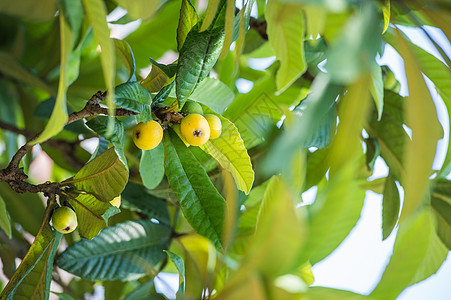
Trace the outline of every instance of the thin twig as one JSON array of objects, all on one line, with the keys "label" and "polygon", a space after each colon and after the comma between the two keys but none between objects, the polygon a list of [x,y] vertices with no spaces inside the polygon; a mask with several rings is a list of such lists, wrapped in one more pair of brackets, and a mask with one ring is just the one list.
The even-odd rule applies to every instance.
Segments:
[{"label": "thin twig", "polygon": [[[22,134],[28,138],[29,138],[26,144],[19,148],[6,168],[0,170],[0,181],[7,182],[13,190],[19,193],[29,192],[34,193],[42,192],[45,194],[59,194],[64,185],[60,183],[50,182],[36,185],[26,182],[28,177],[19,166],[20,162],[27,152],[29,152],[34,146],[30,143],[40,135],[40,133],[33,136],[27,131],[18,129],[6,123],[2,122],[0,126],[1,127],[16,133]],[[106,96],[106,92],[103,93],[99,91],[91,97],[81,111],[72,113],[68,117],[66,125],[90,116],[101,115],[108,115],[108,109],[100,106],[100,102],[104,100]],[[138,114],[135,112],[121,108],[115,110],[115,116],[126,116]],[[49,142],[55,146],[56,146],[56,142]]]}]

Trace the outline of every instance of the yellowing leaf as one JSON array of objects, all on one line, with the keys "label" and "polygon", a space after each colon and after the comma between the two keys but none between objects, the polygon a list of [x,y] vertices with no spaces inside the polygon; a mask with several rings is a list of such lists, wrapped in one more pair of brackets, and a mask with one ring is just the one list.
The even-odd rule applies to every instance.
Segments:
[{"label": "yellowing leaf", "polygon": [[[113,116],[114,110],[114,83],[116,70],[115,65],[114,45],[112,39],[110,39],[110,34],[106,19],[106,8],[104,2],[100,0],[83,0],[85,10],[88,19],[93,28],[94,35],[100,46],[100,59],[102,67],[105,84],[108,91],[107,96],[108,113]],[[111,118],[108,127],[108,132],[113,131],[113,123],[114,119]]]},{"label": "yellowing leaf", "polygon": [[120,194],[124,188],[128,180],[128,170],[120,160],[116,154],[113,147],[104,152],[89,162],[76,173],[74,177],[63,182],[66,184],[72,184],[79,190],[84,191],[93,195],[98,199],[102,201],[107,202],[111,200]]},{"label": "yellowing leaf", "polygon": [[385,33],[388,28],[390,21],[390,0],[384,0],[382,9],[383,13],[384,21],[384,28],[382,33]]},{"label": "yellowing leaf", "polygon": [[406,114],[406,122],[412,130],[412,143],[406,144],[405,165],[406,172],[403,178],[403,184],[405,192],[405,198],[400,219],[401,221],[416,209],[424,198],[425,193],[429,183],[429,177],[436,151],[436,142],[440,138],[441,128],[437,118],[436,110],[430,94],[422,75],[415,56],[405,40],[398,33],[397,42],[402,56],[404,60],[409,90],[408,102],[405,108]]},{"label": "yellowing leaf", "polygon": [[216,15],[216,12],[220,4],[220,0],[210,0],[208,3],[207,11],[206,11],[204,20],[200,29],[200,32],[204,31],[210,26]]},{"label": "yellowing leaf", "polygon": [[60,73],[58,91],[54,108],[51,116],[44,130],[37,139],[33,140],[30,144],[42,143],[60,132],[64,127],[68,119],[68,114],[66,104],[66,93],[68,85],[67,75],[68,62],[69,56],[72,49],[73,35],[64,17],[64,11],[61,10],[59,16],[60,24],[61,54]]},{"label": "yellowing leaf", "polygon": [[[243,142],[237,129],[234,124],[227,119],[219,115],[216,115],[220,118],[222,125],[222,132],[220,137],[214,140],[210,140],[205,144],[201,148],[212,156],[218,161],[220,165],[231,173],[238,188],[248,194],[251,188],[254,180],[254,170],[253,172],[251,161]],[[204,113],[213,113],[212,111],[205,107],[204,108]]]},{"label": "yellowing leaf", "polygon": [[287,88],[298,78],[304,73],[307,67],[304,55],[304,40],[305,36],[304,19],[303,9],[298,5],[277,3],[275,0],[269,0],[266,9],[267,33],[271,46],[276,54],[276,58],[280,60],[281,64],[276,76],[277,88],[279,93],[283,91]]}]

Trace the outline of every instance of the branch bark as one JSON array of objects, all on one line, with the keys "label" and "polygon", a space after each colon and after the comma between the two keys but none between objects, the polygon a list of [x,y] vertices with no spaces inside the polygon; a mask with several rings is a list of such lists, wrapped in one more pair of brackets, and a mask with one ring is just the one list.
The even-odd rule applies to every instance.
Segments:
[{"label": "branch bark", "polygon": [[[15,154],[6,168],[0,170],[0,181],[7,182],[13,190],[19,193],[29,192],[34,193],[42,192],[47,195],[52,194],[59,194],[64,185],[56,182],[51,182],[35,185],[27,182],[28,176],[24,173],[23,168],[19,167],[20,162],[27,152],[34,148],[31,142],[37,138],[40,134],[40,133],[34,135],[28,131],[19,129],[9,124],[0,121],[0,127],[15,133],[21,134],[28,138],[28,140]],[[99,91],[90,98],[84,108],[80,111],[72,113],[68,116],[68,120],[66,125],[90,116],[101,115],[108,115],[108,109],[99,105],[106,97],[106,92],[103,93]],[[123,116],[134,115],[138,113],[121,108],[115,110],[115,116]],[[46,142],[57,147],[57,140],[50,140]]]}]

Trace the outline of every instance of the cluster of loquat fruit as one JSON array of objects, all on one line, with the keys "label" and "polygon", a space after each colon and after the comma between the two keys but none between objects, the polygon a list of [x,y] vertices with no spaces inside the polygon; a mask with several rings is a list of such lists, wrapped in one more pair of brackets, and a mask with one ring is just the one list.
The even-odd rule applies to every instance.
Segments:
[{"label": "cluster of loquat fruit", "polygon": [[[174,124],[173,129],[181,134],[185,143],[194,146],[200,146],[206,143],[210,139],[216,139],[221,135],[222,129],[222,125],[220,120],[216,115],[210,114],[203,115],[202,107],[197,103],[193,101],[187,101],[182,108],[181,112],[187,115],[181,120],[180,124]],[[133,139],[136,146],[143,150],[149,150],[158,146],[163,137],[163,130],[161,125],[156,121],[152,120],[146,123],[142,122],[136,125],[133,131]]]},{"label": "cluster of loquat fruit", "polygon": [[[204,144],[210,139],[216,139],[221,135],[222,129],[222,125],[220,120],[216,115],[210,114],[203,114],[203,109],[197,102],[191,101],[187,101],[184,105],[181,111],[182,115],[188,114],[181,120],[180,124],[173,124],[173,129],[181,134],[182,139],[186,144],[194,146],[200,146]],[[143,150],[148,150],[153,149],[159,145],[163,137],[163,128],[159,122],[152,120],[146,123],[141,122],[134,127],[133,134],[133,139],[136,146]],[[52,219],[52,226],[59,232],[66,234],[75,230],[78,225],[76,213],[69,207],[63,206],[58,208],[53,212]],[[121,196],[119,196],[109,202],[111,205],[119,207],[121,203]]]}]

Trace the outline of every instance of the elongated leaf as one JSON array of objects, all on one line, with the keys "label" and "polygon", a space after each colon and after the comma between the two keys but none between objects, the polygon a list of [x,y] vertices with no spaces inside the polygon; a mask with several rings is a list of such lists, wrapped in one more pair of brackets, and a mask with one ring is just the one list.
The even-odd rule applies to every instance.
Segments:
[{"label": "elongated leaf", "polygon": [[405,171],[404,152],[406,143],[409,143],[408,136],[403,127],[403,107],[405,99],[398,95],[392,92],[386,91],[384,98],[384,111],[380,121],[377,120],[378,114],[374,112],[369,121],[365,126],[365,129],[371,137],[376,139],[379,146],[381,155],[389,167],[394,176],[397,180],[401,180],[402,175]]},{"label": "elongated leaf", "polygon": [[185,273],[185,292],[184,296],[191,299],[198,299],[201,297],[202,291],[205,287],[211,287],[211,284],[208,279],[209,276],[215,269],[217,253],[215,248],[209,239],[206,238],[197,234],[190,234],[180,237],[178,240],[184,251]]},{"label": "elongated leaf", "polygon": [[155,295],[153,291],[155,288],[154,280],[150,278],[150,280],[140,284],[137,288],[127,295],[124,300],[157,300],[160,298],[154,298]]},{"label": "elongated leaf", "polygon": [[187,98],[192,94],[199,83],[206,78],[219,57],[223,41],[224,33],[221,27],[210,31],[198,32],[192,29],[187,36],[184,45],[180,51],[179,62],[177,68],[176,79],[176,93],[179,106],[182,107]]},{"label": "elongated leaf", "polygon": [[227,0],[226,3],[225,22],[225,26],[224,24],[225,31],[224,42],[220,57],[220,59],[223,59],[227,54],[229,50],[230,46],[232,42],[234,30],[235,8],[235,1],[233,0]]},{"label": "elongated leaf", "polygon": [[18,223],[28,232],[35,236],[36,236],[40,227],[41,220],[45,210],[43,203],[39,196],[36,194],[29,193],[19,194],[14,191],[9,187],[7,183],[0,183],[0,194],[3,199],[8,199],[5,203],[7,209],[13,221]]},{"label": "elongated leaf", "polygon": [[170,185],[180,202],[180,205],[186,218],[193,228],[200,234],[210,239],[217,248],[221,248],[221,244],[224,216],[225,202],[210,180],[208,176],[197,160],[173,131],[164,133],[165,159],[165,165],[166,175]]},{"label": "elongated leaf", "polygon": [[166,251],[167,254],[169,258],[173,262],[177,269],[179,273],[179,288],[178,292],[180,293],[184,293],[185,289],[185,267],[183,259],[178,255],[172,252],[168,251]]},{"label": "elongated leaf", "polygon": [[295,119],[292,125],[275,141],[270,149],[264,165],[264,171],[269,172],[277,171],[288,166],[289,163],[296,150],[303,146],[312,131],[316,131],[326,117],[330,106],[334,103],[337,96],[341,89],[341,86],[332,84],[327,75],[320,73],[316,78],[311,89],[312,91],[309,95],[309,104],[305,106],[302,116]]},{"label": "elongated leaf", "polygon": [[409,215],[400,225],[395,243],[392,257],[382,276],[381,280],[377,286],[371,294],[371,296],[377,299],[395,299],[404,288],[421,280],[431,275],[436,272],[446,257],[448,252],[445,246],[441,243],[436,234],[433,222],[433,216],[428,208],[418,213]]},{"label": "elongated leaf", "polygon": [[109,118],[105,116],[98,116],[86,122],[86,125],[97,133],[105,138],[111,142],[114,147],[114,149],[124,166],[127,166],[127,161],[125,156],[124,151],[126,136],[126,132],[124,126],[122,122],[117,119],[114,124],[114,129],[112,133],[106,138],[107,133],[107,129]]},{"label": "elongated leaf", "polygon": [[81,169],[76,173],[74,177],[67,180],[63,183],[72,184],[78,189],[92,194],[99,200],[107,202],[119,195],[123,190],[128,179],[128,170],[119,159],[115,152],[114,148],[110,148],[89,162]]},{"label": "elongated leaf", "polygon": [[156,267],[165,257],[163,250],[167,249],[169,243],[171,231],[168,227],[154,223],[148,220],[136,220],[132,221],[128,221],[103,229],[100,234],[91,240],[82,240],[73,244],[69,247],[58,257],[57,262],[58,266],[69,272],[86,279],[95,280],[130,280],[135,279],[147,274],[152,275],[156,275]]},{"label": "elongated leaf", "polygon": [[384,104],[384,84],[383,80],[381,67],[375,63],[371,65],[371,74],[372,82],[371,80],[370,90],[378,111],[378,120],[381,120]]},{"label": "elongated leaf", "polygon": [[136,81],[122,84],[116,87],[115,92],[115,103],[119,106],[135,112],[140,113],[141,119],[143,122],[147,122],[152,119],[151,114],[152,95]]},{"label": "elongated leaf", "polygon": [[143,150],[139,166],[139,169],[144,186],[149,189],[152,189],[158,186],[162,180],[164,176],[164,147],[161,142],[157,147],[151,150]]},{"label": "elongated leaf", "polygon": [[290,106],[298,103],[302,96],[302,90],[293,86],[289,88],[284,92],[278,96],[274,95],[276,88],[276,84],[273,75],[268,72],[264,77],[260,78],[255,82],[252,90],[246,94],[238,94],[228,109],[224,112],[224,116],[230,120],[236,125],[247,148],[249,149],[261,143],[268,132],[281,118],[284,112],[282,108],[285,106]]},{"label": "elongated leaf", "polygon": [[55,241],[55,237],[49,223],[52,211],[56,204],[53,199],[47,207],[42,220],[42,223],[36,236],[34,241],[29,250],[11,279],[0,295],[0,299],[13,299],[13,297],[17,298],[32,299],[45,299],[45,278],[47,262],[47,259],[51,253],[52,246]]},{"label": "elongated leaf", "polygon": [[[42,143],[44,141],[59,133],[64,127],[68,119],[68,114],[66,106],[67,99],[66,98],[66,93],[69,83],[67,71],[69,56],[72,49],[73,41],[73,34],[64,17],[65,12],[60,10],[59,20],[60,20],[61,59],[60,66],[60,73],[58,91],[54,108],[51,116],[44,130],[37,139],[33,140],[32,144]],[[77,59],[80,59],[79,55]]]},{"label": "elongated leaf", "polygon": [[135,60],[130,46],[126,41],[117,39],[113,39],[117,55],[121,60],[124,65],[128,70],[130,74],[128,80],[127,78],[127,82],[134,79],[135,81]]},{"label": "elongated leaf", "polygon": [[296,213],[294,195],[290,191],[282,179],[274,176],[269,182],[260,209],[255,236],[249,247],[247,254],[247,258],[242,268],[247,269],[257,269],[267,276],[277,276],[285,273],[294,268],[293,261],[298,254],[300,248],[305,241],[307,233],[305,224],[298,217]]},{"label": "elongated leaf", "polygon": [[152,59],[149,60],[152,62],[152,69],[145,79],[141,80],[140,83],[145,89],[152,93],[158,92],[166,85],[168,85],[175,73],[175,70],[178,66],[173,64],[168,66],[160,64]]},{"label": "elongated leaf", "polygon": [[10,217],[5,205],[5,203],[3,199],[0,194],[0,227],[6,234],[10,239],[11,237],[11,230]]},{"label": "elongated leaf", "polygon": [[[379,48],[382,28],[380,26],[378,11],[374,6],[374,2],[366,2],[362,4],[359,13],[352,16],[345,26],[336,26],[335,29],[342,29],[342,31],[336,39],[333,47],[329,48],[327,60],[326,68],[331,77],[333,82],[345,84],[350,84],[356,80],[360,75],[369,71],[374,63],[376,53]],[[359,27],[358,31],[354,30]],[[333,28],[335,26],[327,26]]]},{"label": "elongated leaf", "polygon": [[203,104],[207,106],[217,113],[222,114],[225,110],[232,102],[234,98],[234,94],[232,90],[219,80],[207,77],[201,82],[199,84],[193,93],[188,98]]},{"label": "elongated leaf", "polygon": [[217,14],[218,8],[220,9],[220,0],[212,0],[208,2],[207,12],[206,10],[205,16],[200,29],[201,32],[207,30],[205,29],[209,28],[214,19]]},{"label": "elongated leaf", "polygon": [[[100,57],[105,85],[108,91],[107,96],[107,103],[109,115],[113,115],[114,109],[114,92],[115,66],[115,62],[114,45],[109,33],[109,31],[106,19],[106,8],[104,2],[100,0],[83,0],[84,6],[89,22],[93,28],[94,35],[101,48]],[[108,127],[109,132],[113,130],[113,124],[110,118],[110,122]]]},{"label": "elongated leaf", "polygon": [[122,194],[122,202],[121,207],[140,212],[146,215],[150,218],[155,218],[161,223],[168,225],[170,225],[170,218],[166,202],[164,199],[158,198],[148,193],[144,186],[131,182],[129,181]]},{"label": "elongated leaf", "polygon": [[188,0],[182,0],[182,3],[180,11],[180,16],[177,31],[177,49],[180,51],[189,32],[199,21],[199,18],[195,9],[192,3]]},{"label": "elongated leaf", "polygon": [[451,250],[451,188],[451,184],[449,181],[441,179],[434,184],[434,188],[432,192],[431,199],[431,203],[433,211],[437,220],[437,231],[438,235],[444,244]]},{"label": "elongated leaf", "polygon": [[383,6],[382,8],[384,19],[384,28],[382,32],[383,33],[385,33],[388,28],[390,21],[390,8],[391,10],[390,4],[390,0],[384,0],[382,6]]},{"label": "elongated leaf", "polygon": [[423,78],[416,59],[405,40],[399,34],[397,39],[400,49],[400,53],[403,57],[405,65],[409,91],[408,99],[409,103],[406,107],[406,123],[412,128],[412,141],[406,149],[405,164],[406,168],[406,172],[403,178],[403,184],[405,192],[405,198],[401,215],[401,220],[415,210],[423,198],[425,191],[428,187],[429,181],[428,177],[431,171],[433,161],[435,156],[437,140],[440,138],[441,128],[437,118],[436,110],[433,101]]},{"label": "elongated leaf", "polygon": [[304,48],[305,28],[303,11],[301,5],[285,4],[279,3],[273,0],[269,0],[267,4],[265,17],[268,25],[267,30],[268,38],[273,49],[276,55],[276,58],[280,60],[281,65],[276,76],[277,92],[282,92],[287,88],[306,71],[307,67],[304,55]]},{"label": "elongated leaf", "polygon": [[394,180],[390,173],[386,180],[383,195],[383,200],[382,223],[382,227],[383,241],[390,235],[394,228],[397,222],[399,213],[400,205],[400,199],[398,189]]},{"label": "elongated leaf", "polygon": [[370,297],[362,295],[348,291],[329,288],[319,287],[309,287],[307,294],[308,299],[315,300],[327,299],[334,300],[374,300],[375,298]]},{"label": "elongated leaf", "polygon": [[40,89],[54,96],[54,90],[49,86],[44,81],[34,74],[19,62],[16,57],[9,53],[0,50],[0,71],[4,74],[19,81],[24,82],[32,86],[38,87]]},{"label": "elongated leaf", "polygon": [[[221,120],[222,126],[222,134],[216,139],[210,140],[205,144],[201,148],[216,159],[222,167],[229,171],[232,175],[238,188],[248,194],[252,186],[254,179],[254,170],[253,172],[251,161],[243,142],[237,129],[232,122],[218,114],[217,117]],[[204,113],[213,113],[206,107],[204,107]]]},{"label": "elongated leaf", "polygon": [[103,228],[107,227],[108,218],[121,211],[116,207],[112,206],[109,202],[104,202],[100,201],[90,194],[80,194],[75,196],[67,195],[66,199],[75,211],[77,216],[78,226],[78,231],[81,237],[88,239],[94,238],[99,232]]},{"label": "elongated leaf", "polygon": [[134,1],[124,0],[116,0],[117,3],[128,12],[133,19],[141,19],[146,20],[151,18],[155,13],[159,7],[165,1],[159,0]]},{"label": "elongated leaf", "polygon": [[328,157],[331,166],[328,184],[318,195],[313,205],[309,207],[310,219],[310,237],[301,255],[300,264],[308,260],[313,264],[321,260],[331,253],[347,236],[359,219],[365,195],[365,191],[361,188],[358,170],[360,166],[360,161],[363,157],[360,138],[363,124],[369,104],[369,97],[368,84],[370,79],[368,74],[351,86],[341,103],[340,122],[337,129],[337,133],[332,144]]},{"label": "elongated leaf", "polygon": [[[429,53],[417,46],[409,42],[409,48],[414,52],[419,64],[421,71],[433,82],[435,87],[444,101],[448,111],[448,116],[451,116],[451,86],[448,84],[451,79],[451,71],[448,66],[433,55]],[[451,172],[451,147],[448,146],[448,149],[443,166],[439,173],[438,177],[445,177]],[[399,45],[396,44],[394,35],[389,30],[385,36],[385,38],[399,53]]]}]

